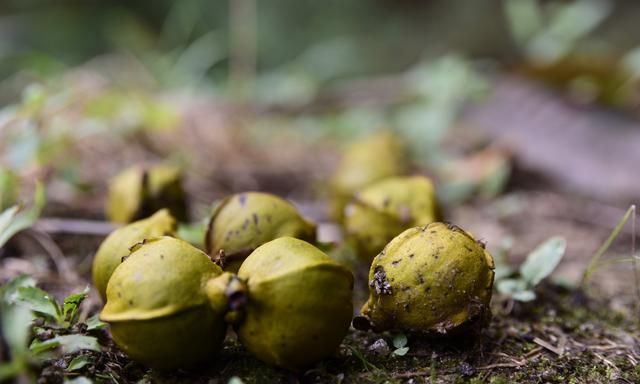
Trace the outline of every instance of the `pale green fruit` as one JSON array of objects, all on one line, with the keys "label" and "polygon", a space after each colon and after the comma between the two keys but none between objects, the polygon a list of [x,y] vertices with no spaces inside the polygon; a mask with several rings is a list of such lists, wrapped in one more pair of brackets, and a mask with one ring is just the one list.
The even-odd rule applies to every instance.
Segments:
[{"label": "pale green fruit", "polygon": [[220,348],[225,335],[226,325],[224,318],[227,308],[223,288],[227,285],[230,275],[223,272],[207,255],[184,241],[168,237],[147,240],[135,248],[128,258],[116,268],[107,286],[107,302],[99,317],[110,325],[113,340],[129,357],[150,367],[164,370],[199,366],[209,361]]},{"label": "pale green fruit", "polygon": [[407,176],[405,177],[391,177],[375,183],[358,191],[345,209],[344,227],[347,238],[354,242],[361,258],[368,262],[394,237],[407,228],[424,225],[437,221],[440,217],[438,204],[433,183],[427,178],[423,176]]},{"label": "pale green fruit", "polygon": [[380,131],[361,140],[354,142],[344,149],[341,160],[329,182],[331,195],[330,208],[330,214],[337,222],[342,222],[344,207],[355,192],[373,183],[388,177],[404,174],[407,170],[407,150],[398,137],[388,131]]},{"label": "pale green fruit", "polygon": [[350,271],[310,244],[290,237],[282,237],[260,246],[243,263],[238,273],[239,280],[246,282],[248,297],[243,317],[235,327],[240,341],[252,354],[269,364],[293,370],[301,369],[317,362],[335,353],[347,332],[353,311],[352,304],[353,277]]},{"label": "pale green fruit", "polygon": [[182,178],[180,168],[164,165],[157,165],[148,167],[136,165],[126,169],[113,178],[110,183],[106,211],[107,218],[111,221],[119,223],[127,223],[150,215],[160,209],[167,208],[176,219],[184,222],[188,217],[186,199],[182,184]]},{"label": "pale green fruit", "polygon": [[494,277],[494,263],[492,257],[474,237],[457,227],[439,222],[422,227],[408,229],[393,239],[373,261],[369,275],[370,297],[361,310],[362,315],[354,320],[354,327],[361,329],[371,328],[376,331],[397,330],[429,334],[445,335],[458,332],[476,324],[482,324],[490,315],[490,302]]},{"label": "pale green fruit", "polygon": [[271,194],[258,192],[246,192],[227,197],[218,206],[211,217],[205,239],[205,246],[207,253],[217,258],[222,250],[224,254],[220,261],[226,271],[238,271],[242,262],[254,249],[263,244],[279,237],[288,236],[314,242],[316,237],[316,228],[315,224],[304,219],[293,205],[280,197]]},{"label": "pale green fruit", "polygon": [[163,209],[146,219],[140,220],[124,226],[113,231],[101,244],[95,256],[92,267],[92,274],[93,282],[101,297],[105,300],[107,284],[113,272],[125,256],[129,255],[131,247],[147,238],[157,237],[165,235],[174,235],[176,228],[176,222],[167,209]]}]

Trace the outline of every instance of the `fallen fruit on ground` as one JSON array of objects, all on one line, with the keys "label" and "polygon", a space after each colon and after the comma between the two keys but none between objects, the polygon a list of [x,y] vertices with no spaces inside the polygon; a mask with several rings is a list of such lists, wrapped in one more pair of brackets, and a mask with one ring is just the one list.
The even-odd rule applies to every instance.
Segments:
[{"label": "fallen fruit on ground", "polygon": [[401,175],[407,172],[407,150],[400,139],[390,131],[382,130],[361,140],[357,141],[346,147],[342,153],[342,158],[329,182],[329,187],[331,196],[330,207],[330,215],[336,222],[341,222],[344,214],[344,207],[355,192],[373,183],[388,177]]},{"label": "fallen fruit on ground", "polygon": [[316,228],[315,224],[303,218],[295,207],[287,201],[277,196],[271,194],[258,192],[246,192],[227,197],[218,206],[212,215],[205,238],[205,246],[207,251],[212,257],[217,258],[226,271],[237,271],[245,258],[259,246],[274,239],[285,236],[295,237],[310,242],[314,242],[316,237]]},{"label": "fallen fruit on ground", "polygon": [[407,228],[429,224],[440,219],[439,209],[433,184],[426,176],[408,176],[406,177],[391,177],[375,183],[357,192],[345,209],[344,226],[346,235],[355,245],[359,255],[365,262],[370,263],[374,256],[394,237]]},{"label": "fallen fruit on ground", "polygon": [[101,320],[109,323],[114,342],[131,358],[153,368],[161,369],[192,368],[210,361],[221,346],[226,330],[224,319],[227,308],[224,290],[231,275],[225,273],[202,252],[184,241],[169,237],[162,237],[148,240],[136,247],[123,263],[116,268],[107,287],[107,302],[100,315]]},{"label": "fallen fruit on ground", "polygon": [[482,324],[490,315],[489,303],[491,298],[494,275],[494,263],[492,257],[472,235],[453,225],[438,222],[421,227],[410,228],[393,239],[374,259],[369,272],[370,297],[361,310],[361,316],[354,318],[354,327],[361,329],[371,328],[375,331],[396,330],[435,335],[450,335]]},{"label": "fallen fruit on ground", "polygon": [[151,238],[174,234],[176,229],[176,222],[167,209],[163,209],[146,219],[140,220],[124,226],[113,231],[101,244],[94,258],[92,268],[92,278],[95,286],[104,301],[106,298],[106,291],[108,282],[113,272],[122,261],[123,257],[128,256],[130,252],[130,248],[140,242],[147,238]]},{"label": "fallen fruit on ground", "polygon": [[252,354],[269,364],[293,370],[303,369],[335,353],[347,332],[352,314],[353,276],[350,271],[307,242],[289,237],[282,237],[260,246],[243,263],[238,273],[238,278],[246,284],[248,299],[244,308],[239,310],[240,314],[234,317],[236,331],[241,342]]},{"label": "fallen fruit on ground", "polygon": [[110,183],[106,211],[107,218],[112,222],[121,223],[126,223],[146,217],[163,208],[167,208],[178,221],[186,221],[188,218],[186,197],[182,185],[182,175],[180,169],[174,166],[162,165],[145,166],[136,165],[126,169],[113,178]]}]

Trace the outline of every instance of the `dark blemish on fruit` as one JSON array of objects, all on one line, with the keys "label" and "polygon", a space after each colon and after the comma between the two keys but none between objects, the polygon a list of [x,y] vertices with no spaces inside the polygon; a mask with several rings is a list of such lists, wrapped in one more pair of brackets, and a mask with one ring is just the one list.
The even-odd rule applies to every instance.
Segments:
[{"label": "dark blemish on fruit", "polygon": [[128,303],[131,307],[132,306],[134,305],[134,301],[133,300],[129,300]]},{"label": "dark blemish on fruit", "polygon": [[412,253],[408,255],[409,258],[413,258],[415,255],[416,254]]},{"label": "dark blemish on fruit", "polygon": [[272,218],[271,215],[267,215],[266,218],[267,222],[270,223],[272,222]]},{"label": "dark blemish on fruit", "polygon": [[424,284],[425,282],[425,280],[423,276],[422,275],[418,275],[418,284]]},{"label": "dark blemish on fruit", "polygon": [[392,295],[392,290],[391,286],[387,280],[387,277],[383,267],[381,266],[376,266],[374,273],[374,276],[369,285],[376,290],[377,295]]},{"label": "dark blemish on fruit", "polygon": [[246,230],[249,224],[249,220],[247,219],[245,219],[242,226],[242,230]]},{"label": "dark blemish on fruit", "polygon": [[397,266],[402,260],[403,259],[398,259],[393,261],[390,263],[394,266]]},{"label": "dark blemish on fruit", "polygon": [[473,252],[472,248],[471,248],[467,245],[465,243],[464,248],[469,252]]},{"label": "dark blemish on fruit", "polygon": [[257,226],[259,222],[259,218],[257,214],[255,213],[252,214],[253,221],[255,226]]}]

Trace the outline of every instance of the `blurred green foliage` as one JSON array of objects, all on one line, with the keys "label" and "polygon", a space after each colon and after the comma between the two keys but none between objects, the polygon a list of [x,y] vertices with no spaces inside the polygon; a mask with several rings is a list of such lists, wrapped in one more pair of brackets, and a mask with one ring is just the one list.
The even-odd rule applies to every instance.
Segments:
[{"label": "blurred green foliage", "polygon": [[[349,77],[403,71],[423,59],[458,51],[470,57],[490,57],[505,61],[522,55],[537,60],[549,60],[565,54],[582,38],[591,37],[584,46],[613,53],[626,51],[637,45],[639,4],[635,2],[614,2],[606,0],[545,1],[531,0],[478,1],[450,0],[377,0],[327,1],[271,0],[267,2],[257,1],[257,62],[263,86],[274,99],[295,96],[304,101],[317,84]],[[123,52],[138,59],[162,85],[176,86],[195,85],[224,85],[229,65],[230,1],[184,0],[180,1],[106,0],[8,0],[0,4],[0,80],[22,71],[37,76],[54,74],[106,53]]]},{"label": "blurred green foliage", "polygon": [[[428,52],[438,53],[453,49],[476,53],[495,53],[509,46],[505,23],[489,22],[496,17],[502,19],[499,3],[488,1],[351,1],[329,0],[321,2],[288,0],[274,0],[267,2],[258,2],[258,61],[260,69],[274,69],[294,61],[320,77],[349,75],[402,70]],[[107,52],[124,51],[150,61],[157,67],[177,65],[180,60],[203,65],[209,77],[215,80],[227,72],[229,1],[182,0],[178,2],[163,0],[148,2],[140,0],[129,1],[67,0],[56,1],[38,0],[25,1],[11,0],[0,5],[0,58],[0,78],[5,78],[19,69],[29,69],[40,74],[49,74]]]}]

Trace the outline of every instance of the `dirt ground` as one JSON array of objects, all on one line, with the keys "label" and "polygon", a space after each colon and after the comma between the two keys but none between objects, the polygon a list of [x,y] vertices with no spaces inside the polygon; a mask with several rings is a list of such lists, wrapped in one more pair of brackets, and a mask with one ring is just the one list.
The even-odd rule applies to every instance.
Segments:
[{"label": "dirt ground", "polygon": [[[590,258],[625,212],[632,189],[625,183],[618,198],[611,198],[597,189],[595,194],[575,194],[575,186],[585,186],[583,178],[567,184],[557,175],[569,170],[529,161],[533,155],[519,157],[516,150],[514,171],[506,193],[493,200],[474,200],[445,210],[447,220],[467,229],[485,241],[492,252],[506,254],[511,265],[517,266],[536,245],[553,234],[566,237],[568,246],[566,254],[553,276],[537,288],[537,300],[527,303],[516,302],[496,293],[492,302],[493,318],[484,330],[451,339],[427,339],[407,334],[409,351],[403,356],[393,356],[393,333],[377,334],[351,330],[335,356],[304,372],[293,373],[269,367],[249,355],[230,333],[218,358],[202,371],[165,373],[150,371],[131,361],[114,346],[105,331],[100,340],[107,346],[104,352],[82,352],[91,356],[92,363],[69,375],[63,369],[74,356],[50,360],[41,368],[39,382],[60,382],[78,375],[94,378],[97,382],[142,383],[226,383],[235,376],[247,383],[515,383],[640,383],[640,327],[632,266],[628,262],[599,268],[586,291],[579,287],[578,281]],[[238,135],[228,127],[233,121],[212,113],[210,107],[195,106],[189,113],[189,132],[177,143],[161,135],[144,144],[143,156],[138,149],[120,151],[118,142],[86,142],[75,148],[86,163],[87,180],[96,180],[99,187],[82,199],[67,195],[64,188],[53,185],[51,192],[54,199],[47,207],[41,226],[18,235],[0,254],[0,282],[25,272],[34,276],[43,288],[60,296],[80,290],[90,282],[90,270],[93,253],[110,227],[101,221],[105,176],[129,161],[156,160],[163,153],[176,147],[190,148],[196,165],[206,163],[209,167],[192,167],[186,178],[194,213],[228,192],[255,189],[267,190],[292,198],[310,218],[326,222],[321,203],[312,197],[325,169],[332,167],[332,150],[324,152],[329,143],[303,143],[272,154],[238,144]],[[604,258],[628,257],[632,234],[626,227]],[[96,234],[73,230],[68,220],[57,224],[50,220],[55,217],[97,220]],[[84,316],[98,313],[101,303],[93,290],[84,305]],[[475,109],[467,122],[485,121],[491,113]],[[280,138],[270,143],[270,149],[284,145],[290,138]],[[361,301],[366,294],[361,280],[355,297]],[[312,162],[298,161],[311,151],[317,155]],[[54,243],[33,241],[42,232]],[[113,158],[113,153],[120,153],[113,163],[106,164],[102,158]],[[511,239],[512,247],[504,250],[505,239]],[[210,129],[219,129],[217,135],[204,135]],[[367,269],[362,268],[355,273],[362,279]]]}]

